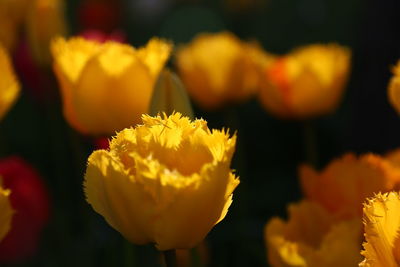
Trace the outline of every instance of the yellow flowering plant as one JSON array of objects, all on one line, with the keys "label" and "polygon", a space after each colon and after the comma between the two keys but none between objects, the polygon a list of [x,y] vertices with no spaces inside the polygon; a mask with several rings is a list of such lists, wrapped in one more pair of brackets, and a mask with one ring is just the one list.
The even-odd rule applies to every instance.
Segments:
[{"label": "yellow flowering plant", "polygon": [[348,48],[335,44],[317,44],[299,48],[286,55],[276,58],[274,63],[268,65],[265,71],[265,81],[260,83],[259,98],[265,109],[278,117],[282,118],[305,119],[327,114],[333,112],[339,104],[344,91],[350,68],[350,52]]},{"label": "yellow flowering plant", "polygon": [[168,59],[173,45],[163,40],[154,38],[149,41],[145,47],[136,49],[128,45],[112,42],[102,44],[76,37],[68,40],[57,38],[52,41],[51,48],[54,59],[54,70],[59,82],[63,99],[63,109],[65,117],[72,127],[83,133],[92,135],[111,134],[140,122],[140,118],[143,113],[147,113],[155,82],[161,70]]},{"label": "yellow flowering plant", "polygon": [[205,120],[191,120],[178,112],[168,116],[156,116],[142,115],[143,124],[122,130],[111,140],[109,150],[97,150],[89,156],[84,185],[87,200],[97,212],[103,216],[109,224],[131,242],[137,244],[154,243],[159,250],[190,248],[202,241],[213,226],[224,218],[232,201],[232,194],[239,182],[230,168],[231,159],[235,148],[236,136],[230,137],[226,131],[209,130]]},{"label": "yellow flowering plant", "polygon": [[363,245],[364,250],[360,253],[365,257],[359,266],[362,267],[397,267],[400,263],[400,241],[399,237],[400,225],[400,197],[398,192],[389,192],[387,193],[379,193],[365,201],[363,210],[364,216],[363,216],[365,235],[365,241]]},{"label": "yellow flowering plant", "polygon": [[260,48],[253,44],[243,42],[231,33],[227,32],[214,33],[216,34],[206,33],[200,34],[193,39],[191,43],[178,49],[176,56],[176,63],[178,72],[184,83],[190,95],[197,104],[204,109],[211,110],[219,108],[229,103],[243,101],[255,94],[258,85],[259,77],[257,60],[268,56],[262,52]]},{"label": "yellow flowering plant", "polygon": [[20,85],[16,77],[14,70],[12,66],[11,60],[6,50],[0,45],[0,119],[2,119],[18,98],[20,91]]}]

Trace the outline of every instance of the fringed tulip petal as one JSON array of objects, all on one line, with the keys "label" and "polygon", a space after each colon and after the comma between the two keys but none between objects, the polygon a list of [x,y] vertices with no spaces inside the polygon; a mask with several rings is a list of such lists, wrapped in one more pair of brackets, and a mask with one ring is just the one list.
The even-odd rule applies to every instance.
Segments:
[{"label": "fringed tulip petal", "polygon": [[361,253],[365,258],[359,265],[363,267],[378,267],[382,266],[389,267],[396,267],[400,265],[399,256],[400,246],[399,242],[400,218],[400,198],[398,193],[393,192],[383,194],[379,193],[372,198],[368,199],[364,205],[364,221],[365,239],[366,241],[363,245],[364,249]]}]

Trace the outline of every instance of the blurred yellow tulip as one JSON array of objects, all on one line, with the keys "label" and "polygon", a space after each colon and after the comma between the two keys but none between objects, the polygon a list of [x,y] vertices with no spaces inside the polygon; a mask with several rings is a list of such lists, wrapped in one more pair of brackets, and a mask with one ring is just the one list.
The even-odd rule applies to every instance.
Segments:
[{"label": "blurred yellow tulip", "polygon": [[10,229],[13,212],[9,199],[10,191],[3,188],[2,189],[1,182],[1,176],[0,178],[0,243],[2,239],[3,239]]},{"label": "blurred yellow tulip", "polygon": [[0,45],[0,119],[2,119],[17,99],[19,95],[20,91],[20,86],[18,81],[16,78],[12,65],[11,60],[5,49]]},{"label": "blurred yellow tulip", "polygon": [[361,241],[361,220],[357,220],[335,221],[333,216],[316,203],[303,201],[297,204],[293,204],[289,206],[289,220],[286,222],[279,218],[274,218],[269,221],[265,228],[265,238],[267,246],[267,250],[268,260],[271,266],[276,267],[302,266],[313,267],[333,267],[342,266],[346,267],[357,266],[361,259],[359,252]]},{"label": "blurred yellow tulip", "polygon": [[368,154],[357,157],[353,154],[347,154],[342,157],[333,161],[321,171],[318,172],[308,165],[302,165],[299,169],[299,174],[302,187],[305,195],[308,200],[317,202],[330,212],[340,218],[362,217],[362,204],[367,197],[372,197],[374,193],[392,191],[400,185],[400,169],[394,164],[391,161],[377,155]]},{"label": "blurred yellow tulip", "polygon": [[154,117],[143,115],[143,124],[121,131],[110,141],[110,150],[96,150],[89,158],[84,184],[87,201],[92,205],[93,209],[103,216],[109,224],[131,242],[137,244],[155,243],[158,250],[182,249],[192,248],[203,240],[212,227],[224,218],[232,201],[232,194],[239,182],[230,168],[230,163],[235,148],[236,136],[230,137],[228,132],[208,129],[206,121],[202,120],[191,121],[177,112],[170,116]]},{"label": "blurred yellow tulip", "polygon": [[219,108],[229,103],[242,101],[247,99],[252,96],[257,88],[259,76],[257,71],[258,69],[252,56],[256,53],[260,56],[262,53],[257,45],[244,43],[231,33],[227,32],[212,34],[200,34],[189,44],[178,49],[176,56],[176,63],[180,77],[181,77],[189,93],[195,102],[204,109],[210,110]]},{"label": "blurred yellow tulip", "polygon": [[20,33],[21,27],[25,19],[27,11],[31,9],[34,1],[30,0],[0,0],[0,43],[9,51],[13,50],[18,40],[18,37]]},{"label": "blurred yellow tulip", "polygon": [[343,94],[349,73],[350,63],[350,52],[348,48],[334,44],[329,44],[325,45],[311,45],[296,49],[287,55],[277,58],[274,63],[266,68],[265,73],[266,82],[260,84],[259,98],[265,109],[280,118],[285,118],[304,119],[327,114],[332,112],[337,108]]},{"label": "blurred yellow tulip", "polygon": [[36,61],[42,64],[48,64],[51,62],[51,58],[49,46],[52,39],[57,36],[65,36],[67,31],[66,28],[66,23],[64,13],[64,0],[35,0],[32,8],[28,11],[26,24],[28,39],[32,54]]},{"label": "blurred yellow tulip", "polygon": [[392,71],[393,72],[393,76],[390,81],[388,88],[388,95],[389,101],[394,109],[399,113],[400,113],[400,61],[399,61]]},{"label": "blurred yellow tulip", "polygon": [[59,38],[53,40],[51,48],[54,59],[54,70],[59,82],[63,99],[64,115],[71,126],[83,133],[95,135],[106,134],[112,134],[127,127],[133,126],[140,122],[141,115],[148,112],[149,105],[155,82],[161,70],[167,61],[172,48],[171,43],[155,38],[151,39],[145,47],[137,49],[127,45],[113,42],[99,43],[83,39],[78,37],[67,40]]},{"label": "blurred yellow tulip", "polygon": [[400,263],[400,239],[399,235],[400,227],[400,195],[396,192],[391,192],[389,193],[379,193],[365,202],[363,212],[364,210],[364,215],[363,219],[364,223],[365,237],[366,242],[363,243],[364,250],[360,253],[366,258],[358,265],[361,267],[397,267]]}]

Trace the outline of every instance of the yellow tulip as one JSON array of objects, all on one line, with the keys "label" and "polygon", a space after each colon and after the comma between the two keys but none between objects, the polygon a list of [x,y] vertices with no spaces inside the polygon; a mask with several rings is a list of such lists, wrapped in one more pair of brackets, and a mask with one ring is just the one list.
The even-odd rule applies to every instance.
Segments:
[{"label": "yellow tulip", "polygon": [[27,11],[32,7],[32,0],[0,0],[0,42],[8,51],[13,50],[18,40],[18,36],[20,32],[20,28],[26,16]]},{"label": "yellow tulip", "polygon": [[109,224],[131,242],[137,244],[154,243],[159,250],[182,249],[193,247],[203,240],[212,227],[224,218],[232,201],[232,194],[239,182],[230,169],[230,163],[235,148],[236,136],[230,137],[226,131],[209,130],[204,120],[196,120],[192,122],[186,117],[182,117],[179,112],[170,116],[154,117],[143,115],[143,124],[119,132],[111,141],[109,150],[100,150],[93,152],[89,158],[84,184],[87,201],[92,205],[93,209],[103,216]]},{"label": "yellow tulip", "polygon": [[71,126],[81,132],[94,135],[99,134],[111,134],[124,128],[132,126],[140,122],[140,118],[143,113],[147,113],[154,85],[159,73],[166,63],[172,48],[172,44],[156,38],[149,41],[145,47],[137,49],[127,45],[113,42],[107,42],[103,44],[79,38],[72,38],[68,40],[57,38],[51,43],[51,48],[54,59],[54,69],[60,85],[63,99],[64,115]]},{"label": "yellow tulip", "polygon": [[391,191],[400,185],[400,172],[399,168],[384,158],[372,154],[368,154],[357,157],[353,154],[347,154],[342,157],[333,161],[320,172],[315,171],[311,166],[305,165],[300,166],[299,173],[302,188],[307,199],[313,201],[317,202],[330,212],[341,218],[362,217],[362,204],[367,197],[372,197],[374,193]]},{"label": "yellow tulip", "polygon": [[392,71],[393,72],[393,76],[390,81],[388,88],[388,95],[389,101],[394,109],[399,113],[400,113],[400,61],[399,61]]},{"label": "yellow tulip", "polygon": [[12,65],[11,60],[5,49],[0,45],[0,119],[2,119],[14,103],[19,95],[20,87],[19,83],[16,78]]},{"label": "yellow tulip", "polygon": [[256,49],[260,56],[262,53],[258,47],[254,45],[241,42],[237,37],[227,31],[215,34],[200,34],[189,44],[180,48],[177,52],[176,57],[176,62],[179,73],[189,93],[195,102],[203,108],[209,110],[219,108],[229,103],[242,101],[247,99],[254,94],[257,87],[259,77],[257,71],[257,66],[252,55]]},{"label": "yellow tulip", "polygon": [[304,119],[327,114],[333,112],[339,104],[345,87],[349,72],[350,64],[350,52],[348,48],[333,44],[326,45],[312,45],[303,47],[295,50],[287,55],[276,59],[266,70],[266,82],[260,84],[259,98],[265,109],[275,115],[281,118],[287,118]]},{"label": "yellow tulip", "polygon": [[363,245],[364,249],[361,253],[365,258],[360,264],[361,267],[396,267],[400,265],[400,239],[399,235],[400,227],[400,198],[397,192],[383,193],[379,193],[372,198],[368,199],[364,205],[364,228],[365,232],[364,236],[366,241]]},{"label": "yellow tulip", "polygon": [[384,158],[389,161],[392,165],[400,169],[400,148],[399,148],[392,150],[385,154]]},{"label": "yellow tulip", "polygon": [[44,64],[49,64],[51,61],[49,46],[52,39],[56,36],[62,36],[66,35],[66,24],[64,14],[64,0],[35,0],[32,8],[28,12],[26,22],[26,24],[28,39],[32,53],[37,62]]},{"label": "yellow tulip", "polygon": [[268,262],[275,267],[293,266],[300,267],[319,267],[356,266],[360,260],[359,249],[361,242],[361,220],[349,220],[336,222],[333,216],[316,203],[304,201],[297,204],[293,204],[289,206],[289,218],[287,223],[279,218],[274,218],[269,221],[265,228],[265,237],[267,248]]},{"label": "yellow tulip", "polygon": [[1,185],[1,177],[0,179],[0,241],[3,239],[10,229],[11,225],[11,221],[13,213],[13,212],[9,199],[10,191],[8,190],[3,189]]}]

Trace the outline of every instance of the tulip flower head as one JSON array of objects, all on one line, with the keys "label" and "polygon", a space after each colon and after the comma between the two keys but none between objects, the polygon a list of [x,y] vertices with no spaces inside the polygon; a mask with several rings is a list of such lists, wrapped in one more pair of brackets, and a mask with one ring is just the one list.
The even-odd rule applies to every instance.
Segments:
[{"label": "tulip flower head", "polygon": [[305,165],[300,166],[299,173],[301,184],[305,195],[307,199],[318,203],[330,212],[341,218],[362,217],[362,204],[367,197],[372,197],[374,193],[391,191],[400,185],[400,172],[398,167],[393,165],[389,160],[373,154],[368,154],[357,157],[353,154],[347,154],[342,157],[333,161],[320,172],[315,171],[312,167]]},{"label": "tulip flower head", "polygon": [[333,112],[340,102],[346,83],[349,72],[350,64],[350,52],[348,48],[334,44],[326,45],[311,45],[297,49],[287,55],[277,58],[266,70],[266,82],[260,85],[259,98],[265,109],[275,115],[281,118],[285,118],[304,119],[327,114]]},{"label": "tulip flower head", "polygon": [[379,267],[383,266],[392,267],[397,267],[400,263],[400,241],[399,237],[400,225],[400,195],[396,192],[391,192],[387,193],[379,193],[373,197],[368,199],[364,204],[364,218],[363,216],[365,234],[364,234],[366,242],[363,243],[364,250],[360,253],[366,258],[360,263],[360,267]]},{"label": "tulip flower head", "polygon": [[1,242],[10,229],[13,212],[13,210],[11,206],[9,198],[10,192],[10,190],[8,190],[4,189],[1,185],[2,180],[0,176],[0,242]]},{"label": "tulip flower head", "polygon": [[286,222],[279,218],[274,218],[269,221],[265,228],[265,238],[267,245],[267,251],[269,263],[274,267],[293,266],[305,266],[312,267],[329,266],[333,267],[338,266],[356,266],[360,261],[359,248],[361,241],[361,220],[349,220],[337,222],[331,214],[316,203],[305,201],[295,204],[289,205],[289,220]]},{"label": "tulip flower head", "polygon": [[257,67],[252,57],[253,51],[259,48],[253,45],[242,42],[234,35],[228,32],[222,32],[215,34],[203,34],[199,35],[189,44],[180,48],[177,53],[176,60],[178,72],[189,93],[195,102],[204,109],[210,110],[219,108],[231,102],[237,102],[245,100],[254,94],[257,87],[258,80]]},{"label": "tulip flower head", "polygon": [[20,88],[19,82],[17,81],[15,73],[12,66],[10,57],[4,48],[0,45],[0,119],[4,117],[7,112],[11,107],[19,96]]},{"label": "tulip flower head", "polygon": [[137,244],[155,243],[158,250],[184,249],[193,247],[202,241],[213,226],[224,218],[232,201],[232,194],[239,182],[230,168],[231,159],[235,148],[236,136],[231,137],[223,130],[209,130],[206,121],[202,120],[191,121],[179,113],[174,113],[168,117],[143,115],[143,124],[119,132],[111,141],[109,150],[97,150],[90,155],[84,183],[85,192],[87,200],[97,212],[103,216],[109,224],[131,242]]},{"label": "tulip flower head", "polygon": [[140,122],[141,115],[147,112],[156,79],[167,60],[172,48],[171,44],[162,40],[155,38],[149,41],[145,47],[137,49],[124,44],[113,42],[98,43],[78,37],[67,40],[60,38],[54,39],[51,46],[54,62],[54,70],[59,82],[63,99],[63,109],[65,117],[72,127],[83,133],[93,135],[112,134],[119,130],[132,126]]},{"label": "tulip flower head", "polygon": [[393,76],[390,81],[388,88],[388,95],[389,101],[394,109],[399,113],[400,113],[400,61],[399,61],[392,71],[393,72]]}]

